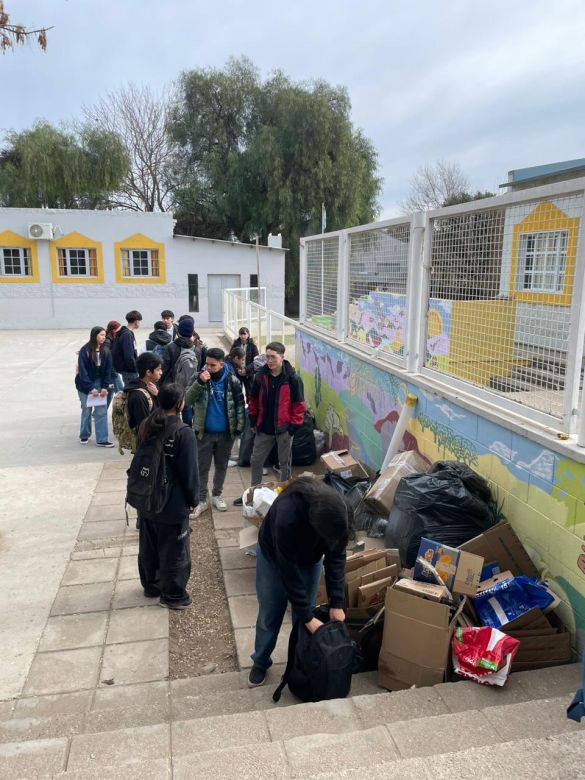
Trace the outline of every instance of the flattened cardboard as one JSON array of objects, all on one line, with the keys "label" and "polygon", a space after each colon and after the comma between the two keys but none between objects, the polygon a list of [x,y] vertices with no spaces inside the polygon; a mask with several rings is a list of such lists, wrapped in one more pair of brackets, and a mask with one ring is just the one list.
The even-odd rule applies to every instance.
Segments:
[{"label": "flattened cardboard", "polygon": [[394,577],[389,577],[358,587],[357,596],[357,606],[364,608],[381,605],[385,599],[385,591],[394,581]]},{"label": "flattened cardboard", "polygon": [[510,524],[506,522],[501,522],[476,537],[461,545],[459,549],[481,556],[487,561],[491,562],[496,561],[500,566],[500,570],[509,570],[515,575],[524,574],[531,577],[539,578],[539,573]]},{"label": "flattened cardboard", "polygon": [[360,463],[352,457],[348,450],[341,450],[337,451],[331,451],[321,455],[320,460],[326,467],[331,472],[338,474],[346,479],[359,478],[367,478],[368,474]]},{"label": "flattened cardboard", "polygon": [[445,598],[449,598],[450,594],[447,588],[438,584],[426,583],[408,579],[399,579],[395,585],[396,589],[424,598],[430,599],[431,601],[438,602]]},{"label": "flattened cardboard", "polygon": [[390,577],[398,577],[399,567],[395,565],[392,566],[387,566],[378,570],[362,576],[360,578],[360,586],[369,584],[376,581]]}]

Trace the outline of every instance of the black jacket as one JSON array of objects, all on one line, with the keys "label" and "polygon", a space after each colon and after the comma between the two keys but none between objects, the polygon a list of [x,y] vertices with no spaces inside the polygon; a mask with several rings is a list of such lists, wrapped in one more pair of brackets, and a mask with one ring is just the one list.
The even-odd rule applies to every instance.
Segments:
[{"label": "black jacket", "polygon": [[190,508],[197,505],[199,498],[199,483],[196,440],[195,435],[191,428],[180,421],[177,428],[177,417],[171,416],[165,418],[165,430],[168,435],[173,437],[165,444],[167,475],[171,483],[171,489],[169,499],[163,511],[158,514],[144,516],[154,522],[167,525],[178,525],[184,523],[188,516]]},{"label": "black jacket", "polygon": [[251,367],[253,372],[253,362],[255,357],[259,354],[258,347],[249,338],[246,342],[242,342],[239,338],[234,340],[231,346],[231,350],[236,347],[241,347],[245,349],[245,363],[246,367]]},{"label": "black jacket", "polygon": [[171,343],[172,339],[169,333],[165,330],[160,329],[152,331],[145,343],[146,349],[149,351],[153,351],[155,346],[165,347]]},{"label": "black jacket", "polygon": [[[140,378],[128,381],[123,390],[128,392],[127,408],[128,422],[130,428],[136,430],[141,423],[158,403],[157,398],[150,394],[145,383]],[[149,404],[146,393],[150,398],[153,404]]]},{"label": "black jacket", "polygon": [[99,389],[108,389],[112,380],[111,376],[112,360],[111,354],[107,348],[100,350],[100,363],[99,367],[94,365],[91,359],[90,353],[85,344],[79,351],[78,358],[78,369],[75,378],[75,385],[78,391],[89,395],[97,382]]},{"label": "black jacket", "polygon": [[114,368],[118,373],[129,372],[136,372],[136,365],[137,353],[134,332],[124,325],[118,332],[115,339],[113,347],[113,360]]},{"label": "black jacket", "polygon": [[260,527],[259,536],[259,544],[265,556],[278,567],[291,605],[304,622],[308,622],[313,616],[308,596],[300,570],[315,565],[324,555],[325,578],[330,608],[343,608],[345,584],[345,551],[333,553],[327,548],[325,540],[318,536],[308,520],[308,506],[302,495],[285,493],[276,498]]},{"label": "black jacket", "polygon": [[173,381],[175,364],[182,349],[187,348],[194,349],[198,356],[198,363],[200,366],[201,349],[198,347],[194,347],[193,343],[189,338],[180,336],[165,347],[163,358],[162,373],[159,385],[162,385]]}]

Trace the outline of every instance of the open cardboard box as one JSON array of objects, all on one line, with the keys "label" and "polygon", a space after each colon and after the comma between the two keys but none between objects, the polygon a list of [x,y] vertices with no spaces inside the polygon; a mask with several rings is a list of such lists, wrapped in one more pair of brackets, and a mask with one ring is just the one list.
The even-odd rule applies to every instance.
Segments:
[{"label": "open cardboard box", "polygon": [[327,452],[320,456],[320,460],[330,472],[338,474],[345,479],[368,478],[368,474],[362,465],[350,454],[348,450],[340,450]]}]

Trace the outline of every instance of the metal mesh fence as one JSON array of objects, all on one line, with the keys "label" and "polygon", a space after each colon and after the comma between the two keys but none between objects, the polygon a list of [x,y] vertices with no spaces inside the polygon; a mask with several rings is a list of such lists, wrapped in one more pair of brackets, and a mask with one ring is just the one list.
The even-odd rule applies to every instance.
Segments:
[{"label": "metal mesh fence", "polygon": [[329,331],[335,331],[337,323],[338,254],[339,250],[339,239],[334,237],[322,239],[315,239],[307,242],[306,261],[306,317],[311,323]]},{"label": "metal mesh fence", "polygon": [[425,367],[468,381],[555,417],[562,417],[573,283],[583,195],[577,194],[511,204],[501,208],[469,211],[432,219],[431,281],[427,315]]},{"label": "metal mesh fence", "polygon": [[350,234],[349,267],[349,285],[348,338],[395,357],[402,358],[405,349],[407,336],[407,294],[410,224],[402,224]]}]

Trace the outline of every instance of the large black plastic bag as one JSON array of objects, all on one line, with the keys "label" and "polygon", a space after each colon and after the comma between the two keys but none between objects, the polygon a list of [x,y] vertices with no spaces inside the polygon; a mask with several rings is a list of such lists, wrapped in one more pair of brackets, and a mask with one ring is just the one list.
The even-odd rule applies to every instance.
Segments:
[{"label": "large black plastic bag", "polygon": [[314,434],[314,420],[308,409],[305,413],[303,423],[299,429],[295,432],[292,444],[292,465],[298,466],[301,465],[312,465],[315,461],[317,457],[317,452]]},{"label": "large black plastic bag", "polygon": [[324,481],[343,495],[344,500],[352,514],[352,526],[354,531],[365,531],[369,533],[372,526],[379,517],[379,513],[373,510],[365,503],[364,498],[365,494],[371,486],[370,480],[357,479],[349,480],[333,472],[327,472],[324,477]]},{"label": "large black plastic bag", "polygon": [[494,523],[493,498],[487,481],[464,464],[450,461],[437,461],[428,474],[414,474],[403,478],[398,486],[385,534],[385,546],[399,548],[402,563],[408,567],[414,566],[421,538],[425,537],[455,548],[481,533]]}]

